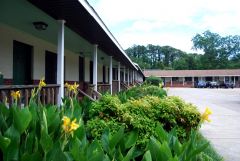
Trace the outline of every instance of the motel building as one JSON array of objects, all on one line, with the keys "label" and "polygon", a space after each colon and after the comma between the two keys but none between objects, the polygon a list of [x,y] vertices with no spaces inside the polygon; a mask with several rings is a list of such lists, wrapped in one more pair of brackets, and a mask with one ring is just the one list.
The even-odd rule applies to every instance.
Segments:
[{"label": "motel building", "polygon": [[240,69],[227,69],[223,70],[144,70],[144,73],[145,77],[153,76],[161,78],[164,82],[166,87],[194,87],[194,84],[199,81],[206,81],[227,82],[232,82],[235,86],[236,87],[240,87]]},{"label": "motel building", "polygon": [[61,98],[64,97],[64,83],[72,84],[76,81],[79,85],[79,98],[86,96],[93,99],[97,98],[101,93],[108,92],[112,94],[124,90],[137,83],[141,83],[144,79],[143,73],[137,64],[133,63],[98,15],[86,0],[1,0],[0,3],[0,102],[7,97],[11,100],[10,91],[20,90],[23,104],[27,104],[29,100],[32,88],[36,87],[43,76],[47,85],[43,90],[40,98],[43,103],[61,104]]}]

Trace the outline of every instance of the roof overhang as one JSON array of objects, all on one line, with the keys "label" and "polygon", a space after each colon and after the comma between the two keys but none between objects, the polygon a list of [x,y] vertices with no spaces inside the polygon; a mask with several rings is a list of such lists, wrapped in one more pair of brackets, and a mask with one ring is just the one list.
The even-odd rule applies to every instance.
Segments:
[{"label": "roof overhang", "polygon": [[137,68],[130,59],[119,44],[115,38],[109,30],[95,11],[86,0],[31,0],[27,0],[37,7],[55,19],[58,20],[64,19],[66,22],[66,26],[75,32],[88,41],[93,44],[98,44],[99,48],[103,51],[110,56],[113,56],[116,60],[120,62],[127,67],[138,70]]}]

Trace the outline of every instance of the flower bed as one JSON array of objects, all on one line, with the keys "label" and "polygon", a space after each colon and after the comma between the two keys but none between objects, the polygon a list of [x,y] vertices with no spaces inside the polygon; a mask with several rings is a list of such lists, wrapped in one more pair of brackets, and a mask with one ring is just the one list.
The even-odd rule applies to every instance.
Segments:
[{"label": "flower bed", "polygon": [[[191,160],[196,160],[199,154],[208,146],[208,142],[203,143],[197,139],[197,135],[195,131],[200,124],[201,116],[194,106],[186,103],[180,99],[175,97],[166,97],[166,95],[160,95],[155,87],[135,87],[136,91],[147,89],[137,89],[139,88],[155,89],[150,95],[142,95],[132,92],[130,96],[126,94],[128,98],[121,102],[118,96],[104,95],[101,100],[91,104],[88,100],[79,103],[76,98],[76,92],[77,84],[71,85],[68,84],[68,97],[63,99],[64,104],[60,107],[50,105],[44,106],[35,103],[41,89],[45,84],[42,80],[38,88],[33,91],[29,106],[21,109],[18,105],[19,94],[16,90],[12,95],[15,101],[14,106],[8,109],[5,103],[0,104],[0,144],[2,160],[7,161],[13,160],[32,161],[44,160],[59,161],[75,161],[115,160],[119,161],[142,160],[148,161],[167,160],[180,160],[184,161]],[[182,138],[180,142],[178,136]],[[209,115],[206,114],[205,118]]]}]

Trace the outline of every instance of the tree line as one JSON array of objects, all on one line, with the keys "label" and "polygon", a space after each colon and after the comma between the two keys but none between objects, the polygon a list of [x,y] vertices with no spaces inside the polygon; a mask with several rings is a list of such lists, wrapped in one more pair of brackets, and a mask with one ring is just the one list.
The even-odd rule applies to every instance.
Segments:
[{"label": "tree line", "polygon": [[175,48],[170,46],[165,46],[155,45],[149,44],[145,46],[141,45],[134,45],[126,50],[126,52],[131,59],[135,62],[139,64],[142,69],[155,69],[178,70],[185,70],[208,69],[231,69],[240,68],[240,35],[231,35],[223,37],[216,33],[212,33],[211,31],[206,31],[201,34],[197,34],[192,38],[193,46],[193,50],[202,50],[203,54],[192,53],[188,53]]}]

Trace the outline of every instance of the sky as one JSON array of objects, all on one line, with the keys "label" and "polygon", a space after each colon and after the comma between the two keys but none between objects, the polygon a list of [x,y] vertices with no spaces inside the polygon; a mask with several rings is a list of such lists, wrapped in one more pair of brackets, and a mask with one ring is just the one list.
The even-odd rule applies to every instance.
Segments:
[{"label": "sky", "polygon": [[204,31],[209,30],[222,36],[233,35],[240,35],[240,5],[238,0],[88,0],[88,1],[96,11],[103,21],[120,44],[125,50],[135,44],[140,45],[145,45],[150,44],[163,46],[168,45],[189,53],[198,52],[191,49],[193,45],[191,40],[197,33],[202,34]]}]

